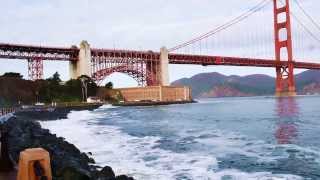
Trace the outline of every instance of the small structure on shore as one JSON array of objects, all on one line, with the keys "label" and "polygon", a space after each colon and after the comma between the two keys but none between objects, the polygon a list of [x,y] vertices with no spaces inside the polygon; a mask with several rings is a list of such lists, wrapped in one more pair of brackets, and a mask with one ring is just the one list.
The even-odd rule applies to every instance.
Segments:
[{"label": "small structure on shore", "polygon": [[91,96],[93,97],[88,97],[87,99],[87,103],[101,103],[102,102],[100,98],[99,97]]},{"label": "small structure on shore", "polygon": [[185,103],[193,102],[191,95],[191,88],[184,86],[150,86],[146,87],[124,88],[116,89],[120,91],[124,101],[123,103],[119,103],[118,105],[126,104],[131,105],[138,105],[142,104],[147,105],[168,104],[172,104]]}]

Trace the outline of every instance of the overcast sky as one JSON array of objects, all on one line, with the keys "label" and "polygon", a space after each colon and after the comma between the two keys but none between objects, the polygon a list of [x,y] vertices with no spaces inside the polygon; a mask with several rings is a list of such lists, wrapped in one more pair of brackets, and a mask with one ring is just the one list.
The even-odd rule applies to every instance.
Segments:
[{"label": "overcast sky", "polygon": [[[109,0],[2,0],[0,8],[1,13],[0,20],[0,42],[7,43],[14,43],[68,47],[72,45],[78,45],[81,40],[86,40],[90,43],[91,47],[148,50],[158,51],[162,46],[171,47],[208,31],[239,15],[262,0],[230,0],[226,1],[214,0],[143,0],[136,1],[120,0],[113,1]],[[270,6],[226,32],[203,43],[209,43],[207,50],[210,54],[219,55],[250,56],[254,54],[261,57],[273,55],[272,32],[272,10]],[[243,75],[261,73],[274,76],[274,69],[263,68],[233,67],[206,67],[187,65],[169,65],[170,81],[204,72],[219,72],[228,75],[232,74]],[[318,55],[319,59],[320,53],[318,49],[319,45],[296,28],[294,33],[297,37],[297,42],[303,42],[296,46],[301,49],[308,48],[313,51],[300,56],[304,58],[311,54]],[[21,72],[27,78],[27,62],[20,60],[0,60],[0,73],[11,71]],[[45,78],[57,71],[61,74],[63,79],[69,79],[68,62],[45,62]],[[320,23],[319,0],[299,0],[305,9]],[[123,74],[115,73],[105,80],[112,81],[118,86],[136,86],[134,80]],[[292,9],[303,19],[301,13],[294,5],[292,0]],[[320,37],[320,31],[308,24],[314,33]],[[300,47],[302,43],[307,47]]]}]

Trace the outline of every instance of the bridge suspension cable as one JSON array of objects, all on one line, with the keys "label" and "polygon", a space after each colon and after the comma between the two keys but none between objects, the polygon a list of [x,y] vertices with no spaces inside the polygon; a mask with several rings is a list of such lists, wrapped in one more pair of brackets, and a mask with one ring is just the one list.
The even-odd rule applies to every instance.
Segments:
[{"label": "bridge suspension cable", "polygon": [[290,13],[293,17],[302,27],[312,38],[320,43],[320,38],[319,38],[305,25],[294,13],[290,12]]},{"label": "bridge suspension cable", "polygon": [[241,22],[249,17],[253,14],[261,10],[268,5],[271,1],[269,0],[262,0],[262,1],[253,7],[248,10],[237,17],[232,19],[224,24],[219,26],[216,28],[191,40],[181,44],[169,49],[170,52],[180,49],[195,43],[209,37],[214,35],[217,33],[229,28],[230,27]]},{"label": "bridge suspension cable", "polygon": [[[313,30],[311,30],[300,20],[296,14],[291,11],[290,12],[290,13],[294,19],[299,23],[297,24],[300,24],[305,31],[315,40],[319,42],[320,42],[320,38],[311,31]],[[279,1],[284,5],[286,4],[281,0]],[[312,18],[311,15],[310,17]]]},{"label": "bridge suspension cable", "polygon": [[[294,39],[293,43],[294,55],[294,59],[308,59],[308,61],[318,62],[319,57],[317,52],[316,51],[320,44],[320,37],[316,33],[315,31],[316,29],[309,25],[309,23],[304,19],[309,16],[305,15],[309,13],[302,8],[301,3],[300,3],[296,0],[296,7],[300,9],[306,13],[302,13],[306,16],[307,17],[302,17],[301,18],[301,13],[297,13],[296,11],[290,10],[290,14],[293,20],[292,27],[293,25],[295,30],[294,30],[292,35]],[[284,0],[279,0],[279,1],[282,5],[286,5],[285,4]],[[312,23],[312,24],[316,26],[312,21],[312,18],[309,14],[310,18],[308,18]],[[316,23],[315,20],[314,23]]]},{"label": "bridge suspension cable", "polygon": [[298,0],[294,0],[294,1],[301,10],[305,16],[309,19],[316,28],[320,31],[320,26],[308,12],[303,8],[301,4]]}]

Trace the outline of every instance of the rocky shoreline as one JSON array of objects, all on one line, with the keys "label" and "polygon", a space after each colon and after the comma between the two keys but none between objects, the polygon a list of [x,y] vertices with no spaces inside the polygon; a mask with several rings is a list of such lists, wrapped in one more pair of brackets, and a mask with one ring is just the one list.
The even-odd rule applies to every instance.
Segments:
[{"label": "rocky shoreline", "polygon": [[[69,143],[62,138],[50,133],[49,129],[43,129],[38,121],[33,120],[33,115],[21,113],[14,117],[13,117],[1,125],[1,129],[6,132],[8,141],[8,150],[12,160],[17,163],[19,159],[19,153],[28,148],[34,148],[41,147],[47,150],[50,154],[53,180],[133,180],[133,178],[123,175],[116,176],[110,166],[102,167],[96,166],[94,159],[90,158],[88,154],[82,152],[75,146]],[[69,110],[64,110],[58,113],[53,113],[51,117],[59,116],[61,118],[66,117]],[[36,120],[47,120],[48,114],[44,114],[44,116],[38,115],[37,116]]]},{"label": "rocky shoreline", "polygon": [[35,111],[35,110],[28,111],[24,110],[19,111],[15,113],[16,116],[22,119],[34,120],[47,121],[52,120],[63,119],[67,118],[67,115],[72,111],[76,111],[87,110],[91,111],[100,107],[103,104],[87,104],[89,105],[75,106],[55,107],[53,111],[42,110],[40,109]]}]

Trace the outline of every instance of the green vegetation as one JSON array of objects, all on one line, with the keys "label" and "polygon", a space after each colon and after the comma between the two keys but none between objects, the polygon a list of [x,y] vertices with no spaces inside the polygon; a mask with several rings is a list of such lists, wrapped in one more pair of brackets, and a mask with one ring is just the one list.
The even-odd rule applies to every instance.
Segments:
[{"label": "green vegetation", "polygon": [[[17,104],[20,102],[22,104],[31,104],[37,102],[43,102],[47,103],[56,102],[80,102],[87,97],[92,96],[96,96],[98,88],[97,84],[88,76],[82,76],[77,79],[70,79],[69,81],[63,82],[61,81],[60,76],[57,72],[51,77],[47,79],[43,80],[31,81],[22,79],[22,75],[18,73],[13,73],[9,72],[11,73],[6,73],[2,76],[0,76],[0,105]],[[85,83],[86,88],[82,87]],[[81,79],[85,80],[82,83]],[[85,92],[86,96],[83,96]]]},{"label": "green vegetation", "polygon": [[109,89],[113,89],[113,83],[111,82],[109,82],[105,84],[105,88]]},{"label": "green vegetation", "polygon": [[1,76],[3,77],[10,78],[15,78],[22,79],[23,77],[20,73],[9,72],[7,73],[3,73],[5,74]]},{"label": "green vegetation", "polygon": [[[97,84],[89,77],[87,76],[82,76],[77,79],[70,79],[70,80],[63,83],[60,78],[60,76],[57,72],[53,76],[45,80],[40,80],[35,82],[39,88],[36,89],[40,90],[35,94],[37,94],[40,102],[44,102],[48,103],[53,102],[81,102],[81,101],[86,99],[85,97],[91,96],[95,96],[98,88]],[[82,78],[85,78],[85,80],[87,87],[87,96],[84,96],[83,87],[83,85],[81,81]]]}]

